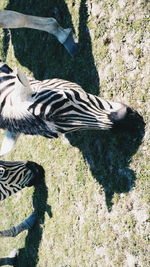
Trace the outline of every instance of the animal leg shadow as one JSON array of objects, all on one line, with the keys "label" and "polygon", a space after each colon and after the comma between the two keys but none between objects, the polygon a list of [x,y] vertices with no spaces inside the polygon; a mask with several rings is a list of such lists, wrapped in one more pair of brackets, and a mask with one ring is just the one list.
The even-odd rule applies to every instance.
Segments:
[{"label": "animal leg shadow", "polygon": [[135,184],[136,176],[135,172],[131,169],[130,165],[133,155],[137,152],[140,145],[141,145],[144,134],[144,125],[142,125],[140,131],[135,134],[124,133],[100,132],[96,131],[90,132],[82,132],[67,134],[70,144],[74,146],[79,148],[92,175],[96,179],[99,184],[103,186],[105,197],[106,204],[109,212],[112,210],[114,194],[118,194],[118,196],[122,193],[126,193],[130,191],[134,188]]}]

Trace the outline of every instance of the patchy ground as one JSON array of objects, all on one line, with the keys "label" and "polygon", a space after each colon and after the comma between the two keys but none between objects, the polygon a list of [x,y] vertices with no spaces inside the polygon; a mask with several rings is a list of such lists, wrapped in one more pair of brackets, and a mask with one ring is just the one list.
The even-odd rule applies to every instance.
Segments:
[{"label": "patchy ground", "polygon": [[54,37],[46,33],[28,29],[8,30],[0,30],[0,58],[13,66],[20,66],[29,74],[38,79],[58,77],[74,81],[78,83],[88,92],[99,95],[107,100],[118,100],[126,103],[138,110],[146,122],[145,136],[141,138],[124,134],[116,134],[96,132],[82,132],[70,134],[57,140],[48,140],[41,137],[21,136],[18,140],[15,151],[1,160],[32,160],[42,165],[46,170],[45,181],[38,189],[27,188],[8,199],[0,203],[1,229],[5,228],[18,223],[35,209],[39,219],[37,225],[32,231],[22,233],[16,238],[1,239],[0,250],[0,257],[7,256],[13,247],[19,249],[19,266],[24,267],[104,267],[145,267],[149,266],[148,241],[149,228],[148,219],[149,189],[150,163],[149,136],[150,132],[148,121],[150,101],[149,94],[150,61],[149,54],[149,34],[150,30],[149,17],[150,3],[146,0],[110,0],[106,1],[52,0],[15,0],[0,0],[0,10],[4,8],[39,16],[55,16],[63,27],[72,27],[80,44],[79,52],[75,59],[71,58]]}]

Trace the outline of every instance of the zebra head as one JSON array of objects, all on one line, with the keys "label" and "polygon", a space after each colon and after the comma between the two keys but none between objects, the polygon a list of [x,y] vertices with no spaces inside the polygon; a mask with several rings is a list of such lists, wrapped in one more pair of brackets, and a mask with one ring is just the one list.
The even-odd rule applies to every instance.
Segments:
[{"label": "zebra head", "polygon": [[2,200],[8,197],[22,189],[27,186],[28,187],[35,185],[40,182],[40,179],[43,178],[44,174],[44,170],[41,166],[34,162],[28,161],[18,161],[14,162],[10,161],[0,161],[0,200]]},{"label": "zebra head", "polygon": [[101,130],[109,130],[113,129],[126,131],[137,131],[141,126],[141,122],[144,124],[143,118],[133,109],[124,104],[116,102],[109,102],[99,97],[87,93],[77,84],[65,80],[57,79],[50,79],[41,81],[28,79],[22,71],[18,70],[17,72],[9,73],[9,68],[4,64],[0,68],[3,69],[2,78],[0,81],[0,128],[8,130],[7,131],[1,147],[0,155],[6,154],[12,150],[19,134],[21,133],[33,135],[40,135],[49,138],[57,138],[60,134],[80,130],[90,130],[94,129]]}]

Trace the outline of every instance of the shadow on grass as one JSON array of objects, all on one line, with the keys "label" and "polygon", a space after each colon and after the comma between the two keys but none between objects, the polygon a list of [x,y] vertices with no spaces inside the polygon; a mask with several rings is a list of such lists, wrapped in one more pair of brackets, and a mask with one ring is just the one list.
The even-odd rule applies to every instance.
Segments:
[{"label": "shadow on grass", "polygon": [[[132,160],[132,156],[136,153],[142,141],[144,133],[144,127],[142,124],[140,131],[135,134],[122,133],[102,132],[82,132],[67,134],[70,144],[79,148],[82,153],[85,160],[94,178],[103,186],[105,194],[105,198],[108,211],[111,211],[113,204],[112,200],[115,193],[126,193],[133,189],[135,184],[136,176],[135,172],[130,168],[130,164]],[[83,178],[83,181],[79,181],[85,183],[85,178]]]},{"label": "shadow on grass", "polygon": [[48,191],[45,182],[44,178],[40,180],[40,184],[36,185],[34,190],[33,197],[33,207],[38,219],[36,224],[35,225],[32,229],[28,231],[28,234],[25,241],[25,247],[19,250],[19,253],[17,267],[34,267],[37,265],[38,259],[38,252],[40,243],[42,238],[43,230],[42,225],[44,224],[45,218],[45,213],[47,212],[50,218],[52,217],[51,207],[47,205]]},{"label": "shadow on grass", "polygon": [[[87,25],[88,15],[86,1],[84,0],[81,4],[79,12],[79,50],[77,56],[72,59],[63,46],[57,41],[55,37],[45,32],[31,29],[11,29],[11,39],[14,49],[15,56],[20,63],[22,65],[28,68],[33,74],[36,79],[56,78],[56,77],[65,79],[76,82],[82,86],[85,90],[94,94],[99,94],[99,77],[96,69],[92,52],[92,47],[90,35]],[[16,11],[32,15],[47,17],[55,17],[63,28],[72,28],[74,32],[74,27],[72,21],[67,5],[64,0],[42,0],[44,1],[36,0],[15,0],[17,1],[10,0],[6,8],[7,9]],[[3,41],[4,52],[6,58],[8,49],[9,37],[8,30],[5,30],[5,35]],[[54,11],[58,9],[58,13]]]},{"label": "shadow on grass", "polygon": [[[85,160],[94,178],[103,186],[105,194],[106,204],[109,212],[111,210],[113,205],[112,200],[114,193],[124,193],[128,192],[133,188],[135,184],[136,176],[133,170],[129,166],[133,156],[137,151],[142,141],[145,132],[144,127],[145,125],[141,118],[141,124],[137,126],[137,131],[133,133],[129,132],[125,132],[115,133],[103,131],[82,131],[75,133],[68,134],[66,135],[71,145],[78,147],[82,153]],[[78,63],[76,60],[77,65],[75,65],[76,77],[75,81],[85,88],[87,92],[97,95],[99,92],[99,80],[97,71],[94,63],[94,59],[92,53],[92,48],[91,41],[89,33],[87,26],[88,16],[86,1],[81,0],[80,9],[79,38],[79,42],[82,53],[82,57],[78,58]],[[83,178],[83,184],[85,179]]]},{"label": "shadow on grass", "polygon": [[[56,77],[66,79],[78,83],[88,92],[96,95],[99,94],[99,76],[94,62],[94,58],[92,52],[92,47],[90,33],[87,26],[88,18],[87,2],[85,0],[81,0],[79,12],[79,44],[80,46],[77,57],[71,58],[67,53],[62,45],[52,36],[47,33],[29,29],[17,29],[11,30],[12,41],[16,57],[19,62],[33,72],[35,78],[40,79],[52,78]],[[71,144],[79,148],[88,164],[93,176],[104,188],[108,210],[111,210],[112,204],[112,200],[114,193],[121,193],[130,191],[134,187],[136,176],[134,171],[130,169],[129,165],[132,157],[136,152],[141,143],[143,134],[130,135],[119,133],[115,134],[110,132],[91,132],[81,132],[68,134],[67,136]],[[54,16],[54,12],[56,6],[59,11],[56,18],[63,28],[74,26],[67,6],[63,0],[42,0],[44,1],[36,0],[15,0],[17,1],[10,0],[7,9],[14,10],[27,14],[41,16]],[[4,38],[5,53],[7,53],[7,49],[8,43],[7,38]],[[144,129],[140,130],[144,133]]]},{"label": "shadow on grass", "polygon": [[[78,54],[75,58],[71,58],[67,53],[63,46],[51,35],[47,33],[29,29],[17,29],[11,30],[11,38],[14,48],[15,56],[20,64],[28,68],[33,74],[35,78],[40,80],[44,79],[57,77],[75,82],[81,85],[87,92],[97,95],[99,94],[99,76],[94,62],[94,58],[92,52],[92,47],[90,35],[87,25],[88,17],[87,4],[85,0],[81,0],[79,12],[79,49]],[[130,135],[123,133],[112,134],[111,132],[85,131],[68,134],[67,137],[72,145],[78,147],[82,153],[84,158],[87,163],[94,178],[103,186],[106,198],[106,204],[110,212],[113,204],[112,199],[115,193],[125,193],[130,191],[135,185],[136,175],[132,169],[130,169],[130,164],[132,157],[137,151],[142,140],[144,129],[141,129],[142,134]],[[40,224],[44,224],[44,216],[47,209],[46,203],[47,199],[47,189],[45,183],[35,189],[33,199],[34,208],[39,217],[38,224],[28,234],[25,243],[25,248],[21,249],[19,253],[19,261],[18,266],[24,267],[25,266],[32,267],[36,266],[38,259],[38,251],[42,236],[43,230]],[[27,14],[46,17],[50,17],[56,15],[54,11],[56,6],[60,14],[56,18],[63,28],[71,27],[74,31],[72,20],[68,9],[64,0],[15,0],[17,1],[10,0],[7,9],[13,10]],[[5,55],[7,55],[9,39],[8,31],[5,29],[4,46]],[[83,176],[83,184],[85,178]],[[50,215],[51,218],[51,212],[49,209]]]}]

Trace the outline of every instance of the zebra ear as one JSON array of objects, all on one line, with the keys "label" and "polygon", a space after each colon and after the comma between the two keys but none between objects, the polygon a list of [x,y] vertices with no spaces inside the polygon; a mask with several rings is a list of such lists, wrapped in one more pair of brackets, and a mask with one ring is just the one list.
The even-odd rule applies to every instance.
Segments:
[{"label": "zebra ear", "polygon": [[19,134],[14,133],[7,130],[4,137],[1,147],[0,152],[0,156],[3,156],[9,153],[14,147],[16,142],[19,135]]},{"label": "zebra ear", "polygon": [[25,87],[30,87],[29,84],[28,80],[24,72],[18,68],[17,70],[17,74],[18,82],[19,82]]},{"label": "zebra ear", "polygon": [[21,100],[25,100],[33,93],[28,80],[24,72],[19,69],[17,69],[16,74],[15,88],[14,92],[14,96],[15,98],[17,97],[21,99]]}]

